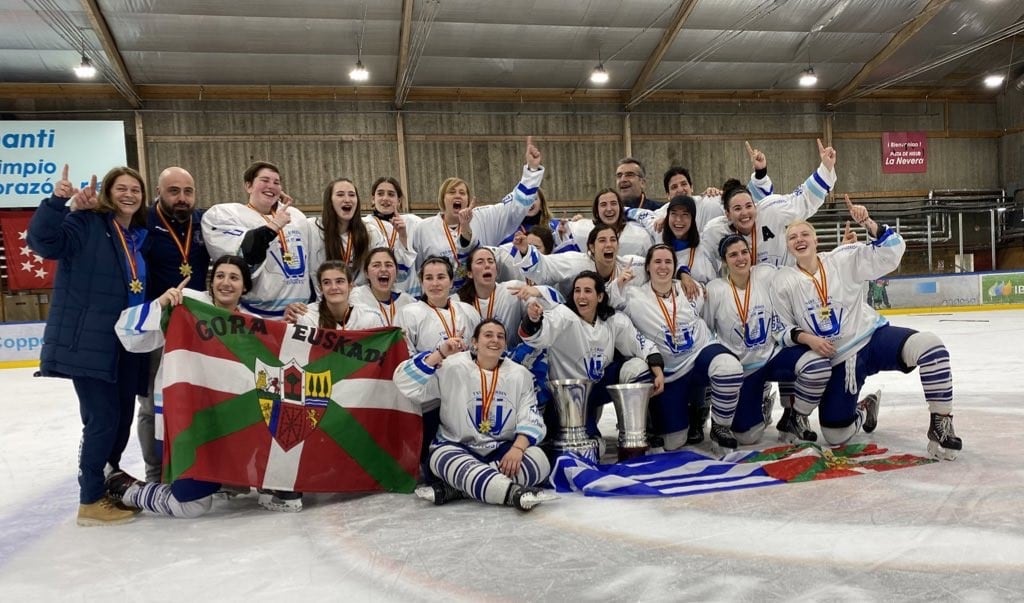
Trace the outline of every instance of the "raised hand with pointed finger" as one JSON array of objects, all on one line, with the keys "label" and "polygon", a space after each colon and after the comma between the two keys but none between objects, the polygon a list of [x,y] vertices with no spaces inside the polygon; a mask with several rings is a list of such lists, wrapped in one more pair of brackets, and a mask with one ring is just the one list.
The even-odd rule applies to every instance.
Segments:
[{"label": "raised hand with pointed finger", "polygon": [[834,170],[836,159],[836,152],[832,146],[825,147],[820,139],[817,139],[817,144],[820,158],[822,163],[830,170]]}]

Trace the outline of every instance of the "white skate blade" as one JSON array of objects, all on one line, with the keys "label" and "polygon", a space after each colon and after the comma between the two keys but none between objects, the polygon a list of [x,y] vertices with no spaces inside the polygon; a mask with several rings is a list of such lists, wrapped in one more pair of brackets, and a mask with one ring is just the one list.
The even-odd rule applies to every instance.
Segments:
[{"label": "white skate blade", "polygon": [[960,451],[959,450],[944,448],[937,442],[929,440],[928,449],[929,454],[933,459],[952,461],[956,459]]},{"label": "white skate blade", "polygon": [[302,499],[285,500],[280,499],[272,494],[268,494],[260,493],[258,499],[258,504],[262,507],[270,511],[292,513],[296,513],[302,510]]},{"label": "white skate blade", "polygon": [[546,490],[537,493],[527,492],[522,493],[520,497],[520,503],[524,511],[525,510],[529,510],[545,502],[550,502],[561,498],[557,495]]},{"label": "white skate blade", "polygon": [[425,500],[432,503],[435,502],[435,492],[432,486],[426,485],[420,485],[415,488],[414,493],[419,499]]}]

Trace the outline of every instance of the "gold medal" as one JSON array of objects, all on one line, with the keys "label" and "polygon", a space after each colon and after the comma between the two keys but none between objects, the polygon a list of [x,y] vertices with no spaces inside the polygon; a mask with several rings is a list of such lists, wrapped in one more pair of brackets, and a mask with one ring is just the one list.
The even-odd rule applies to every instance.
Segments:
[{"label": "gold medal", "polygon": [[830,316],[831,310],[829,306],[823,306],[818,309],[820,319],[823,321],[829,320]]},{"label": "gold medal", "polygon": [[282,258],[285,263],[290,264],[293,262],[293,257],[291,253],[289,252],[285,252],[282,254]]},{"label": "gold medal", "polygon": [[183,243],[179,238],[175,230],[164,215],[160,204],[157,202],[156,209],[157,215],[168,233],[169,237],[173,240],[181,255],[181,264],[179,268],[180,275],[184,277],[190,277],[192,273],[192,269],[188,262],[192,238],[193,224],[190,218]]},{"label": "gold medal", "polygon": [[490,434],[492,429],[491,410],[499,378],[500,364],[494,368],[490,387],[488,387],[486,376],[484,370],[478,366],[481,388],[481,402],[479,430],[480,434]]},{"label": "gold medal", "polygon": [[142,282],[138,279],[134,279],[130,282],[129,287],[131,292],[137,294],[141,293],[143,290],[143,286]]}]

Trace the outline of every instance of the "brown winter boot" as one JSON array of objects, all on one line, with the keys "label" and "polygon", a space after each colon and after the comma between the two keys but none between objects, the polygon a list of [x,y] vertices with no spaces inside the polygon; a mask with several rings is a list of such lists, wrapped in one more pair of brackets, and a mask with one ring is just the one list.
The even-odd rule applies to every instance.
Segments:
[{"label": "brown winter boot", "polygon": [[94,503],[80,505],[77,517],[77,525],[82,526],[116,525],[132,521],[135,517],[135,513],[131,510],[118,508],[115,501],[106,495]]}]

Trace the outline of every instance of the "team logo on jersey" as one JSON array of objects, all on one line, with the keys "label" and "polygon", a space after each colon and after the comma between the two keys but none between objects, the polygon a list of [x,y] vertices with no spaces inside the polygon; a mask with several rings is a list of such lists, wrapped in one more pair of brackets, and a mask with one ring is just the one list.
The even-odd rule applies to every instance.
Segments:
[{"label": "team logo on jersey", "polygon": [[825,307],[821,306],[817,301],[806,304],[806,309],[808,313],[809,317],[808,321],[815,335],[825,338],[833,338],[838,336],[840,332],[843,313],[841,307],[837,315],[835,308],[831,306]]},{"label": "team logo on jersey", "polygon": [[751,312],[752,316],[748,316],[747,322],[742,325],[742,330],[739,328],[734,328],[734,332],[743,340],[745,346],[750,349],[756,348],[765,344],[768,339],[770,331],[769,329],[771,322],[766,320],[763,306],[755,307]]},{"label": "team logo on jersey", "polygon": [[504,393],[499,391],[495,395],[495,399],[489,413],[490,416],[484,417],[482,402],[478,392],[475,396],[475,406],[467,411],[467,416],[473,429],[483,434],[499,435],[503,430],[512,413],[512,408],[506,409]]},{"label": "team logo on jersey", "polygon": [[285,451],[291,450],[316,429],[327,408],[333,385],[330,371],[315,373],[304,370],[294,359],[279,368],[269,365],[257,359],[255,363],[254,374],[256,390],[261,412],[272,436]]},{"label": "team logo on jersey", "polygon": [[604,361],[603,350],[597,349],[589,356],[584,359],[586,371],[589,379],[598,382],[603,378],[604,370]]},{"label": "team logo on jersey", "polygon": [[288,237],[288,251],[279,250],[269,250],[268,254],[280,268],[286,280],[291,281],[307,278],[306,265],[306,256],[301,236],[295,233]]},{"label": "team logo on jersey", "polygon": [[679,329],[674,336],[667,327],[663,325],[661,328],[664,342],[667,348],[674,354],[678,354],[686,352],[692,349],[694,344],[694,340],[691,331],[684,327]]}]

